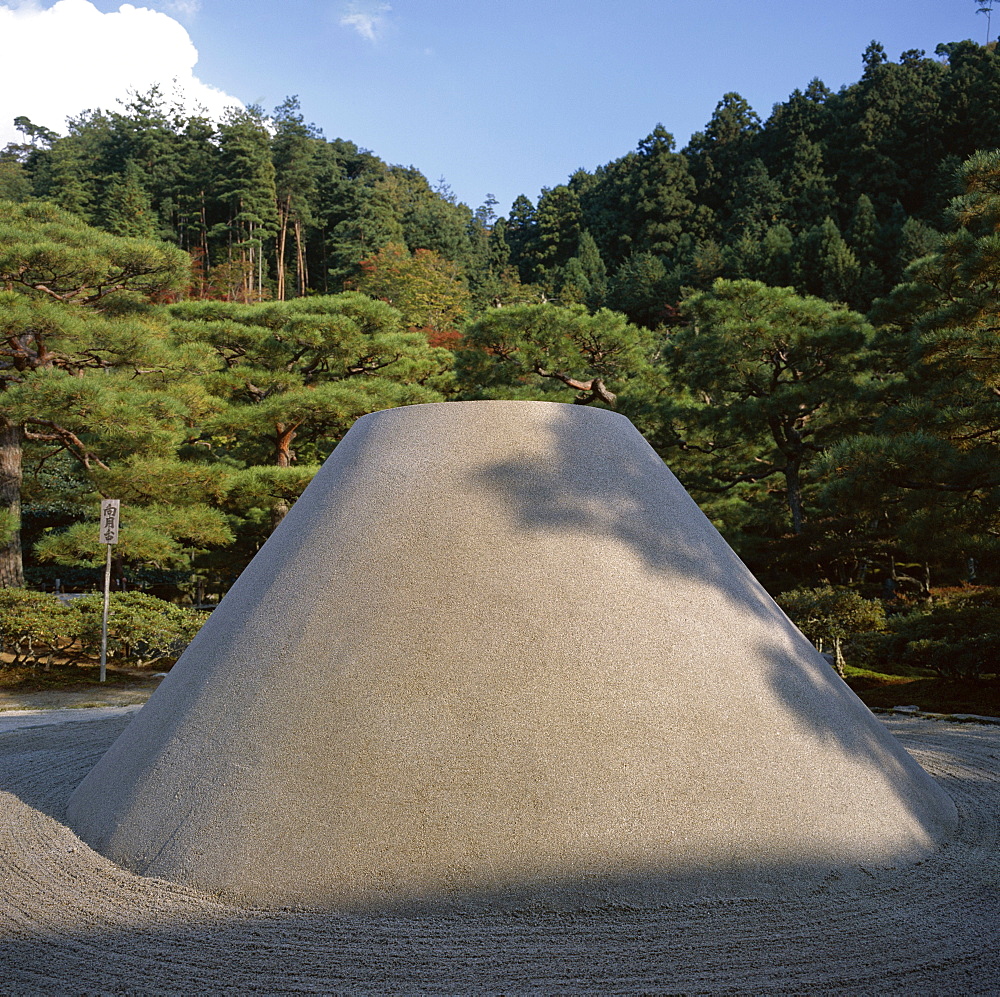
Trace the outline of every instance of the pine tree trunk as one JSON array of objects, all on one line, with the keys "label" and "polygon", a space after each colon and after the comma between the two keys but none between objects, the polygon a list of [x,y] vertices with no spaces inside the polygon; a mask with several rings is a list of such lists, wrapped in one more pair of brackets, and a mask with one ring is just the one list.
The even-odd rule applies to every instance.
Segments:
[{"label": "pine tree trunk", "polygon": [[[276,427],[276,434],[275,438],[276,448],[275,454],[277,467],[290,467],[294,455],[291,449],[291,444],[296,435],[295,426],[287,426],[280,422]],[[290,508],[287,502],[283,499],[278,499],[272,506],[270,512],[271,526],[272,530],[278,526]]]},{"label": "pine tree trunk", "polygon": [[801,486],[799,476],[799,463],[789,463],[784,470],[784,474],[786,482],[787,500],[791,515],[793,532],[797,535],[802,533],[803,519],[801,496]]},{"label": "pine tree trunk", "polygon": [[22,555],[20,533],[20,500],[22,477],[22,429],[0,416],[0,512],[11,532],[9,540],[0,535],[0,588],[16,588],[24,586]]}]

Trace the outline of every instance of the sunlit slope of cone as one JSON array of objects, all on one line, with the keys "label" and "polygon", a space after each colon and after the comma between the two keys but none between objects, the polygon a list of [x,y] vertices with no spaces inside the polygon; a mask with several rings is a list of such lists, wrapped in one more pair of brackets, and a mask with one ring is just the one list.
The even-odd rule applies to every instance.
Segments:
[{"label": "sunlit slope of cone", "polygon": [[566,896],[633,899],[782,889],[917,858],[935,847],[955,821],[952,802],[892,739],[785,617],[626,418],[605,411],[551,403],[473,402],[415,406],[372,414],[358,421],[132,724],[77,789],[70,803],[69,822],[87,842],[124,867],[257,903],[300,903],[344,907],[458,898]]}]

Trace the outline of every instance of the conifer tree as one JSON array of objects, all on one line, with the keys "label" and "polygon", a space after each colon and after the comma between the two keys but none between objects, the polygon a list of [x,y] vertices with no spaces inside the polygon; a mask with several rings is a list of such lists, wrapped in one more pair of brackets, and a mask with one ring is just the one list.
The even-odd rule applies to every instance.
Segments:
[{"label": "conifer tree", "polygon": [[[270,530],[288,509],[290,492],[301,488],[357,417],[374,410],[406,404],[443,400],[441,389],[449,388],[450,351],[430,347],[424,334],[405,331],[398,310],[355,291],[338,295],[250,305],[225,302],[186,302],[170,306],[173,330],[182,343],[208,345],[216,355],[216,371],[204,380],[209,391],[221,403],[220,411],[200,427],[205,441],[228,466],[244,469],[242,476],[262,485]],[[264,479],[260,467],[272,467]]]},{"label": "conifer tree", "polygon": [[537,229],[537,253],[534,278],[540,283],[551,284],[555,272],[566,264],[578,249],[581,235],[581,210],[578,195],[567,185],[560,185],[552,189],[545,189],[540,197],[535,218]]},{"label": "conifer tree", "polygon": [[792,145],[790,159],[782,175],[782,186],[786,194],[785,220],[793,232],[800,232],[821,224],[835,212],[836,201],[833,185],[824,168],[822,146],[800,135]]},{"label": "conifer tree", "polygon": [[114,176],[109,183],[102,207],[102,227],[113,235],[147,239],[155,237],[156,225],[149,196],[143,185],[141,171],[134,160],[128,160],[122,174]]},{"label": "conifer tree", "polygon": [[360,261],[390,243],[405,244],[405,233],[394,204],[392,185],[387,183],[383,176],[369,184],[355,180],[350,183],[351,207],[334,227],[330,241],[331,275],[342,286],[357,275]]},{"label": "conifer tree", "polygon": [[637,250],[663,256],[671,254],[695,211],[692,199],[695,193],[695,184],[688,171],[685,157],[675,152],[673,136],[658,125],[653,132],[639,143],[632,180],[634,193],[635,215],[632,223],[636,234],[634,245]]},{"label": "conifer tree", "polygon": [[515,199],[507,219],[504,231],[506,242],[509,247],[511,263],[517,268],[521,282],[529,282],[534,278],[540,252],[539,243],[537,213],[534,205],[523,193]]},{"label": "conifer tree", "polygon": [[859,361],[871,331],[860,315],[813,297],[801,297],[788,288],[772,288],[758,282],[717,280],[710,290],[691,293],[681,304],[686,323],[671,335],[665,360],[677,393],[663,404],[663,425],[657,444],[665,450],[676,448],[683,455],[677,466],[686,484],[698,493],[751,495],[769,482],[779,480],[789,528],[799,535],[809,514],[804,498],[808,475],[820,454],[843,435],[855,397],[864,378]]},{"label": "conifer tree", "polygon": [[691,174],[697,185],[699,203],[709,207],[720,225],[727,228],[736,209],[733,200],[739,198],[744,182],[739,179],[753,160],[754,143],[761,130],[760,118],[740,94],[731,92],[724,95],[716,107],[704,132],[695,133],[684,152],[690,163]]},{"label": "conifer tree", "polygon": [[805,233],[798,240],[795,264],[795,283],[801,292],[833,301],[859,305],[858,293],[861,270],[856,257],[841,235],[836,223],[828,217],[824,222]]},{"label": "conifer tree", "polygon": [[872,317],[879,328],[874,361],[882,387],[875,431],[844,441],[829,457],[830,468],[837,471],[829,486],[830,500],[855,507],[861,515],[890,521],[902,556],[949,565],[953,576],[960,574],[969,557],[995,564],[1000,548],[1000,481],[998,453],[1000,438],[1000,296],[1000,154],[994,151],[976,154],[963,165],[961,179],[965,192],[951,204],[953,229],[942,238],[938,251],[918,258],[907,270],[904,281],[872,308]]},{"label": "conifer tree", "polygon": [[873,203],[866,194],[861,194],[858,198],[847,234],[847,241],[857,260],[860,270],[857,295],[859,306],[867,310],[873,299],[879,295],[884,288],[884,278],[879,258],[879,226]]},{"label": "conifer tree", "polygon": [[631,256],[621,265],[610,280],[607,299],[609,307],[622,312],[633,322],[646,328],[655,328],[663,323],[668,313],[668,308],[673,304],[667,269],[661,258],[651,253],[641,252]]},{"label": "conifer tree", "polygon": [[582,303],[594,312],[603,305],[608,291],[607,269],[593,236],[585,230],[580,237],[575,255],[571,257],[561,269],[559,277],[559,296],[563,304]]},{"label": "conifer tree", "polygon": [[629,323],[624,316],[603,308],[591,316],[583,305],[564,307],[549,304],[513,306],[489,310],[465,328],[465,347],[458,355],[458,376],[463,398],[479,398],[571,400],[578,404],[598,403],[614,408],[621,393],[651,375],[652,340],[648,332]]},{"label": "conifer tree", "polygon": [[276,207],[278,222],[276,253],[276,298],[283,301],[288,295],[286,286],[287,246],[290,231],[295,243],[295,292],[300,296],[305,295],[308,284],[308,269],[306,257],[306,227],[313,222],[311,204],[314,197],[315,171],[314,147],[319,138],[315,126],[305,124],[297,96],[291,96],[276,108],[272,119],[275,130],[272,146],[272,154],[275,170]]},{"label": "conifer tree", "polygon": [[239,264],[238,276],[231,284],[241,301],[259,300],[264,296],[265,258],[265,244],[277,231],[275,171],[270,152],[270,136],[265,118],[260,108],[251,107],[245,110],[234,109],[228,112],[219,128],[220,160],[220,178],[216,193],[224,208],[226,219],[216,231],[226,238],[225,257],[229,264]]},{"label": "conifer tree", "polygon": [[23,478],[23,452],[26,444],[39,444],[47,453],[64,452],[88,473],[141,448],[155,447],[183,421],[183,404],[155,391],[156,384],[182,375],[191,360],[171,353],[164,330],[149,321],[135,300],[181,289],[187,281],[189,260],[184,252],[155,242],[115,237],[88,227],[73,216],[38,201],[17,205],[4,201],[0,205],[0,286],[7,286],[0,309],[0,512],[4,519],[0,566],[0,586],[17,586],[23,583],[20,541],[20,495]]}]

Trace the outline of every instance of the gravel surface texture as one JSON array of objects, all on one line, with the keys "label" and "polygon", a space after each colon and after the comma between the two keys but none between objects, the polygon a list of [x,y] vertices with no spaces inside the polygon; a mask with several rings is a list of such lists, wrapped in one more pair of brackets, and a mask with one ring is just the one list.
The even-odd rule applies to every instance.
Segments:
[{"label": "gravel surface texture", "polygon": [[748,896],[664,904],[655,908],[607,906],[461,911],[416,914],[394,911],[352,915],[237,907],[187,888],[125,872],[86,846],[64,823],[65,804],[73,789],[128,724],[132,714],[107,711],[96,720],[0,727],[0,994],[9,995],[302,994],[909,994],[995,994],[1000,992],[1000,728],[893,716],[880,720],[954,799],[961,819],[957,836],[918,866],[869,873],[846,888],[834,879],[809,894],[768,901]]}]

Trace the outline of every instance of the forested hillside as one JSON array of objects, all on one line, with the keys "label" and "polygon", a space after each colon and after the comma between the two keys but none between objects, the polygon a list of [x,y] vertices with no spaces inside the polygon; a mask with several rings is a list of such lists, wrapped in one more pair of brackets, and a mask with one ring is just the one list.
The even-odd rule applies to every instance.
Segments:
[{"label": "forested hillside", "polygon": [[0,152],[0,325],[0,499],[9,543],[0,566],[0,585],[28,584],[83,579],[99,554],[87,521],[98,495],[120,497],[126,510],[117,573],[131,584],[222,590],[248,560],[355,417],[389,405],[464,398],[541,398],[618,407],[636,423],[771,590],[824,583],[921,594],[931,582],[998,582],[1000,371],[997,332],[1000,234],[1000,60],[993,47],[960,42],[890,60],[876,42],[865,51],[860,80],[836,93],[814,79],[763,115],[731,92],[683,150],[660,124],[618,159],[518,199],[504,218],[491,197],[473,211],[412,167],[393,166],[344,139],[327,140],[290,97],[270,115],[252,107],[217,124],[171,107],[157,91],[133,96],[119,111],[84,110],[61,136],[18,118],[24,141]]}]

